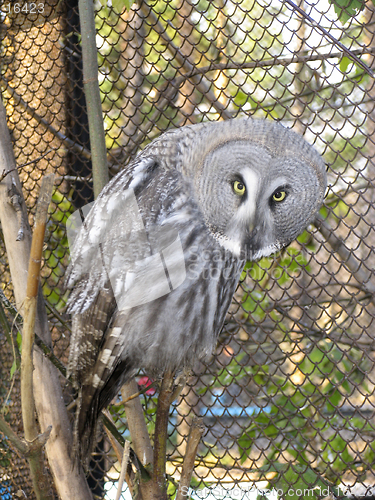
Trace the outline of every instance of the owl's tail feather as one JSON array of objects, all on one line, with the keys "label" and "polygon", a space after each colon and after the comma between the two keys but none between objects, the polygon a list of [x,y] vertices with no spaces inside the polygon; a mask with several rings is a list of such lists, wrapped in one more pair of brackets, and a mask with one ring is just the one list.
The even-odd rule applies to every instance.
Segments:
[{"label": "owl's tail feather", "polygon": [[80,460],[84,467],[87,468],[91,453],[97,441],[98,420],[101,412],[119,392],[121,386],[132,378],[135,374],[137,370],[131,367],[128,359],[118,363],[101,389],[91,384],[82,384],[78,394],[74,428],[73,450],[75,460]]},{"label": "owl's tail feather", "polygon": [[99,414],[98,405],[99,400],[98,396],[91,398],[87,398],[87,392],[84,391],[88,389],[87,387],[82,387],[79,392],[76,402],[77,403],[74,426],[73,441],[73,462],[76,463],[80,462],[86,471],[88,466],[90,457],[97,439],[96,440],[98,418]]}]

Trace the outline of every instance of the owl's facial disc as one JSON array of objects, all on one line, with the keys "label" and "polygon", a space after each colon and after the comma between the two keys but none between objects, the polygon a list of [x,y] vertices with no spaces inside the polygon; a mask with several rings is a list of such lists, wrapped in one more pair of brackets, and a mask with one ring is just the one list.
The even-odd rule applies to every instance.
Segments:
[{"label": "owl's facial disc", "polygon": [[279,155],[277,150],[270,152],[264,145],[243,141],[232,141],[212,151],[205,159],[197,181],[198,199],[208,228],[219,244],[241,259],[257,260],[283,248],[299,235],[313,218],[322,201],[322,191],[315,168],[294,153]]}]

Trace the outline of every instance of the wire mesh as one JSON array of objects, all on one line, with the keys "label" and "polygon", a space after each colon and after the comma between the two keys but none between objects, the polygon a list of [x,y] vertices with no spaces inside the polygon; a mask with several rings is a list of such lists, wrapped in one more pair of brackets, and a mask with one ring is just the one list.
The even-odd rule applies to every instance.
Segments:
[{"label": "wire mesh", "polygon": [[[194,415],[203,416],[207,430],[199,449],[192,485],[192,498],[256,498],[256,487],[275,491],[282,498],[322,498],[329,494],[368,495],[375,489],[374,350],[374,213],[375,145],[374,79],[359,62],[352,61],[353,53],[371,69],[373,65],[375,11],[371,3],[358,3],[357,10],[341,9],[333,2],[300,0],[296,10],[288,1],[172,0],[136,4],[120,13],[109,4],[95,4],[99,73],[110,172],[113,176],[147,144],[166,129],[207,120],[220,120],[245,115],[279,121],[303,135],[323,155],[328,167],[329,189],[318,220],[280,255],[247,264],[222,331],[215,358],[193,374],[171,411],[167,469],[172,497],[180,472],[189,428]],[[69,344],[69,318],[65,311],[67,298],[63,282],[69,258],[65,222],[71,212],[93,200],[87,115],[84,95],[77,1],[40,3],[2,2],[0,19],[1,87],[24,193],[32,222],[41,177],[50,170],[57,174],[47,231],[42,278],[56,356],[66,363]],[[88,481],[97,498],[113,499],[120,464],[104,436],[93,456]],[[0,441],[0,499],[24,493],[33,499],[26,461],[16,460],[5,438]],[[1,326],[1,407],[17,430],[20,426],[19,381],[9,377],[12,353]],[[156,395],[152,387],[142,396],[150,433],[154,425]],[[4,246],[1,242],[2,291],[12,303],[13,295]],[[109,410],[120,432],[129,437],[121,397]],[[140,387],[150,381],[142,375]]]}]

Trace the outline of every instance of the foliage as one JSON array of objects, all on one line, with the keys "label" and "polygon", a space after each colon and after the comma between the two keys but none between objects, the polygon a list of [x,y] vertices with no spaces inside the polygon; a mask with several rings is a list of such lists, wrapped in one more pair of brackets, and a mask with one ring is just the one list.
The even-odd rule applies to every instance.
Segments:
[{"label": "foliage", "polygon": [[[370,464],[375,451],[370,445],[366,446],[363,463],[359,464],[354,455],[346,433],[356,434],[363,430],[363,418],[345,418],[339,410],[355,392],[356,387],[361,387],[361,393],[369,393],[365,378],[366,369],[370,369],[370,362],[365,360],[360,363],[362,352],[357,349],[349,349],[322,333],[320,340],[313,342],[311,336],[305,333],[304,339],[295,338],[291,335],[287,336],[289,346],[286,351],[297,355],[287,355],[283,363],[278,363],[277,369],[267,364],[262,366],[249,367],[244,370],[237,369],[243,366],[240,353],[228,366],[228,372],[233,371],[235,383],[240,384],[241,379],[251,378],[257,386],[262,387],[268,402],[266,407],[260,406],[259,411],[252,415],[251,423],[238,440],[238,444],[242,463],[248,460],[253,449],[259,439],[266,438],[271,442],[265,453],[266,460],[276,473],[271,483],[275,487],[283,490],[295,482],[295,489],[307,488],[300,482],[315,483],[311,479],[313,474],[332,482],[337,483],[344,472],[364,468]],[[263,321],[267,310],[267,296],[254,290],[251,295],[251,300],[248,296],[243,305],[250,322]],[[290,259],[280,261],[280,284],[285,285],[295,271]],[[300,476],[295,471],[302,466],[308,471]],[[260,288],[265,279],[265,272],[259,281]],[[283,333],[289,331],[283,321]],[[256,305],[253,297],[261,297]],[[309,468],[313,463],[316,473]],[[266,264],[264,268],[270,270],[270,265]],[[294,466],[289,468],[285,462]],[[279,469],[273,469],[278,463]],[[225,382],[219,378],[218,383]],[[285,377],[286,373],[292,374]]]},{"label": "foliage", "polygon": [[364,0],[329,0],[330,3],[334,5],[334,9],[337,16],[340,22],[344,24],[352,18],[359,14],[359,12],[363,11],[365,4]]},{"label": "foliage", "polygon": [[[274,474],[271,484],[284,491],[290,483],[297,489],[313,485],[322,487],[336,481],[340,474],[358,467],[343,432],[358,432],[364,420],[343,417],[338,410],[353,393],[355,385],[366,391],[364,375],[357,367],[360,355],[359,349],[351,349],[330,338],[329,334],[346,330],[349,335],[344,315],[324,324],[315,322],[312,331],[293,320],[293,300],[287,298],[274,305],[271,290],[286,292],[306,274],[311,272],[310,257],[318,249],[307,230],[289,249],[273,258],[266,258],[257,263],[247,263],[241,278],[244,291],[236,317],[252,332],[272,320],[273,336],[280,340],[277,346],[281,356],[275,364],[272,357],[256,365],[249,363],[249,354],[245,351],[236,352],[227,365],[214,370],[195,391],[206,400],[212,399],[212,405],[219,407],[223,388],[256,386],[261,389],[252,406],[242,410],[252,421],[238,439],[238,449],[243,465],[251,463],[251,453],[261,438],[272,442],[264,453],[264,467]],[[336,132],[335,136],[324,131],[324,141],[317,140],[317,149],[324,147],[325,159],[342,181],[338,188],[346,189],[345,181],[352,175],[352,164],[361,165],[365,160],[366,134],[344,119],[353,115],[354,105],[345,99],[356,92],[360,102],[362,89],[369,83],[369,77],[345,56],[336,62],[343,75],[342,81],[330,80],[330,60],[304,64],[296,80],[294,71],[285,71],[284,66],[258,67],[246,71],[228,70],[216,74],[224,81],[221,97],[233,115],[245,113],[260,117],[266,116],[296,124],[296,94],[306,110],[300,121],[308,123],[311,116],[316,116],[316,127],[324,130],[328,121]],[[179,48],[192,43],[189,55],[197,68],[206,66],[211,62],[234,60],[240,65],[250,54],[253,61],[283,54],[288,29],[278,31],[276,18],[271,8],[265,12],[260,4],[248,2],[251,16],[243,17],[240,10],[228,11],[226,24],[222,31],[228,40],[224,51],[217,49],[217,9],[213,3],[201,0],[195,3],[192,16],[194,28],[188,38],[183,34],[175,17],[176,0],[152,4],[166,35]],[[192,121],[219,118],[209,99],[195,87],[188,93],[182,86],[158,109],[163,96],[184,71],[175,67],[173,52],[161,57],[167,50],[168,44],[155,29],[150,29],[142,44],[144,78],[142,84],[142,100],[132,120],[143,117],[139,128],[150,128],[142,146],[171,125],[183,125],[187,117]],[[121,141],[121,134],[126,135],[127,122],[119,110],[130,108],[124,96],[126,79],[122,79],[121,42],[117,32],[97,19],[98,32],[107,42],[100,51],[100,63],[102,75],[101,90],[106,117],[107,145],[114,149]],[[331,196],[321,214],[334,222],[351,215],[345,195]],[[364,4],[359,0],[330,0],[342,24],[360,12]],[[156,401],[145,397],[144,402],[149,428],[153,433]],[[126,433],[120,404],[111,410],[116,413],[121,431]],[[374,452],[368,444],[363,456],[369,465]],[[272,352],[272,341],[267,337],[256,352],[269,348]],[[202,453],[207,461],[212,457],[210,443],[205,443],[206,447]],[[312,306],[310,312],[313,317],[319,308]],[[358,27],[358,43],[364,35]],[[244,44],[244,33],[251,33]],[[355,25],[349,36],[355,37]],[[171,483],[169,493],[175,492]],[[265,54],[264,46],[271,49]]]},{"label": "foliage", "polygon": [[66,223],[68,218],[74,210],[72,202],[65,196],[56,189],[53,192],[49,219],[46,231],[46,241],[48,241],[48,246],[44,253],[44,265],[42,275],[44,279],[43,288],[43,292],[49,303],[52,306],[58,311],[62,309],[66,306],[68,291],[64,290],[62,279],[65,273],[69,256],[69,249],[68,240],[66,232]]},{"label": "foliage", "polygon": [[[312,271],[309,257],[318,249],[307,230],[295,244],[274,258],[265,258],[257,263],[247,263],[241,278],[243,285],[236,318],[250,334],[245,349],[235,353],[225,366],[215,366],[195,392],[213,402],[210,410],[219,407],[223,388],[243,388],[250,393],[254,384],[259,390],[250,407],[240,408],[249,423],[237,440],[238,455],[244,466],[252,463],[252,453],[261,439],[271,443],[264,453],[259,477],[270,479],[270,486],[285,492],[291,485],[296,490],[310,487],[323,488],[348,471],[360,471],[361,465],[375,463],[375,442],[368,442],[362,453],[363,464],[355,462],[347,437],[368,430],[360,415],[348,418],[340,411],[357,386],[365,395],[368,391],[364,376],[367,365],[358,349],[349,348],[329,336],[334,333],[353,333],[344,316],[338,316],[325,324],[317,322],[310,328],[295,320],[293,300],[286,293],[303,275]],[[237,61],[239,66],[249,60],[260,61],[274,57],[275,65],[245,70],[229,70],[206,73],[214,84],[220,78],[224,91],[215,93],[234,116],[244,114],[283,120],[289,126],[306,122],[315,135],[317,148],[324,151],[326,161],[339,179],[334,196],[330,191],[326,209],[321,212],[333,224],[353,216],[352,206],[345,197],[360,181],[359,170],[365,169],[367,131],[356,125],[355,100],[363,105],[364,89],[371,83],[368,76],[347,57],[303,64],[301,70],[287,71],[283,65],[276,65],[277,58],[299,52],[293,44],[289,47],[288,22],[284,24],[283,11],[274,12],[272,4],[265,12],[261,4],[249,2],[245,5],[252,16],[244,16],[242,12],[228,3],[223,10],[226,20],[225,26],[218,28],[218,13],[216,3],[202,0],[193,3],[191,35],[185,36],[176,17],[177,0],[153,2],[152,7],[157,14],[165,34],[179,50],[187,45],[195,68],[205,67],[214,62]],[[127,137],[135,138],[135,147],[143,146],[168,127],[183,125],[187,120],[196,121],[219,118],[219,114],[206,94],[202,93],[193,79],[182,83],[173,94],[168,93],[178,79],[189,71],[175,63],[175,54],[150,22],[139,51],[144,60],[141,68],[143,79],[141,84],[124,75],[127,61],[120,29],[113,29],[119,19],[119,11],[125,20],[133,3],[129,0],[103,1],[96,20],[98,35],[103,41],[99,49],[102,97],[106,128],[106,140],[109,151],[123,145]],[[47,233],[48,245],[44,255],[43,290],[49,305],[62,312],[68,297],[61,283],[68,259],[68,244],[65,232],[66,219],[73,210],[70,197],[55,190]],[[364,9],[362,0],[330,0],[340,21],[344,24]],[[142,399],[150,433],[155,431],[156,396],[145,394]],[[120,401],[109,409],[123,437],[128,437],[124,407]],[[340,41],[352,43],[358,33],[358,43],[363,44],[363,28],[354,26],[346,40],[343,32]],[[205,441],[201,453],[201,460],[216,462],[213,445]],[[251,343],[262,328],[266,331],[271,321],[274,339],[266,336]],[[133,86],[142,97],[135,107],[126,92]],[[221,462],[230,467],[236,464],[237,457],[229,452]],[[277,347],[279,358],[261,356],[268,349],[272,353]],[[257,349],[257,364],[251,363],[250,349]],[[226,48],[221,49],[218,34],[227,38]],[[283,299],[275,302],[271,295],[276,288]],[[133,135],[127,127],[132,120],[137,126]],[[168,487],[172,497],[176,492],[172,480]],[[302,103],[304,111],[300,116],[297,105]],[[191,486],[198,488],[204,484],[197,481]],[[330,79],[333,64],[337,73]],[[311,318],[318,310],[311,306]],[[176,442],[176,431],[171,438],[171,443]],[[148,129],[143,137],[137,132]],[[354,177],[352,165],[358,167]],[[338,81],[339,69],[344,76]],[[11,376],[18,367],[14,363]]]},{"label": "foliage", "polygon": [[[132,6],[135,2],[134,0],[111,0],[110,4],[112,6],[116,13],[120,14],[123,10],[124,8],[128,11],[130,10]],[[101,6],[105,8],[109,5],[108,4],[107,0],[100,0]]]}]

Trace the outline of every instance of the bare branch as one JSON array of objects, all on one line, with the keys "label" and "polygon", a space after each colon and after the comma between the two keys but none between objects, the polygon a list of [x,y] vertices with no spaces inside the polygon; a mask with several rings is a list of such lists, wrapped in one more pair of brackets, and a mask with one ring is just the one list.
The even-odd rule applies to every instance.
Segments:
[{"label": "bare branch", "polygon": [[370,292],[372,295],[372,300],[375,301],[375,287],[371,279],[373,275],[372,271],[365,272],[361,267],[361,263],[354,255],[354,253],[347,248],[344,243],[334,232],[329,226],[325,219],[321,216],[319,214],[315,223],[316,226],[327,242],[336,253],[341,257],[344,267],[345,265],[361,286],[362,290]]},{"label": "bare branch", "polygon": [[168,435],[167,430],[170,406],[173,394],[174,376],[173,372],[166,372],[163,377],[160,391],[158,399],[154,437],[154,457],[153,480],[156,489],[155,494],[155,500],[167,500],[166,483],[166,455],[167,439]]},{"label": "bare branch", "polygon": [[34,231],[31,247],[27,281],[26,296],[24,305],[21,366],[21,394],[22,414],[25,438],[29,444],[34,443],[33,452],[28,454],[28,458],[34,490],[38,500],[46,500],[52,497],[48,479],[44,467],[44,462],[42,452],[43,440],[39,442],[36,422],[33,383],[33,348],[39,278],[48,208],[53,188],[54,175],[50,174],[43,178],[36,213]]},{"label": "bare branch", "polygon": [[[152,469],[153,463],[153,452],[147,428],[144,417],[143,410],[139,397],[132,398],[132,396],[138,392],[138,387],[135,381],[133,380],[123,386],[121,390],[122,399],[127,402],[124,405],[129,429],[132,441],[132,447],[136,455],[146,469]],[[140,482],[140,491],[144,500],[155,500],[152,482],[150,481],[144,482],[141,475]]]},{"label": "bare branch", "polygon": [[177,493],[175,500],[183,500],[188,498],[188,492],[194,467],[196,455],[199,443],[203,434],[205,431],[205,427],[203,424],[203,419],[199,418],[195,418],[192,423],[190,428],[186,451],[182,468],[181,476]]},{"label": "bare branch", "polygon": [[314,27],[323,33],[324,36],[328,38],[332,43],[338,47],[351,59],[355,62],[368,74],[374,79],[375,75],[371,69],[363,62],[359,59],[353,51],[349,49],[345,46],[339,41],[330,33],[318,23],[310,16],[300,7],[295,4],[292,0],[284,0],[284,2],[288,4]]},{"label": "bare branch", "polygon": [[48,347],[38,335],[35,335],[35,340],[34,338],[35,345],[37,345],[42,351],[44,356],[49,359],[65,378],[66,378],[66,368],[63,364],[55,355],[50,347]]},{"label": "bare branch", "polygon": [[[58,372],[48,359],[43,356],[40,350],[34,348],[34,396],[39,422],[42,432],[46,432],[52,422],[54,427],[51,432],[51,437],[46,444],[46,451],[50,468],[54,478],[56,487],[61,498],[65,500],[75,500],[79,498],[83,500],[91,499],[92,496],[81,468],[73,469],[71,453],[72,435],[70,423],[65,406]],[[20,311],[25,299],[27,268],[30,255],[31,239],[31,231],[28,223],[26,206],[22,194],[22,189],[17,170],[6,120],[6,111],[0,99],[0,170],[11,171],[0,183],[0,218],[9,264],[17,307]],[[39,287],[35,330],[46,345],[51,346],[52,342],[41,291]],[[12,186],[16,187],[25,224],[24,240],[17,242],[18,223],[15,210],[9,203],[9,192]]]},{"label": "bare branch", "polygon": [[[255,69],[260,68],[278,66],[289,66],[290,64],[305,63],[316,61],[324,61],[329,59],[342,57],[342,52],[329,52],[331,53],[318,54],[296,55],[289,57],[276,57],[268,59],[264,59],[259,61],[241,62],[235,63],[237,62],[230,61],[223,63],[213,63],[209,65],[200,67],[195,67],[185,74],[173,80],[167,81],[176,87],[181,85],[186,80],[201,74],[213,71]],[[375,47],[369,47],[369,48],[350,51],[354,56],[358,54],[375,54]]]},{"label": "bare branch", "polygon": [[121,469],[116,496],[115,500],[120,500],[123,484],[125,480],[126,472],[128,467],[130,451],[130,443],[126,439],[121,462]]},{"label": "bare branch", "polygon": [[28,445],[25,441],[18,437],[16,433],[12,430],[8,423],[4,420],[2,416],[0,416],[0,432],[1,432],[6,436],[7,436],[9,440],[21,454],[25,456],[28,450]]}]

